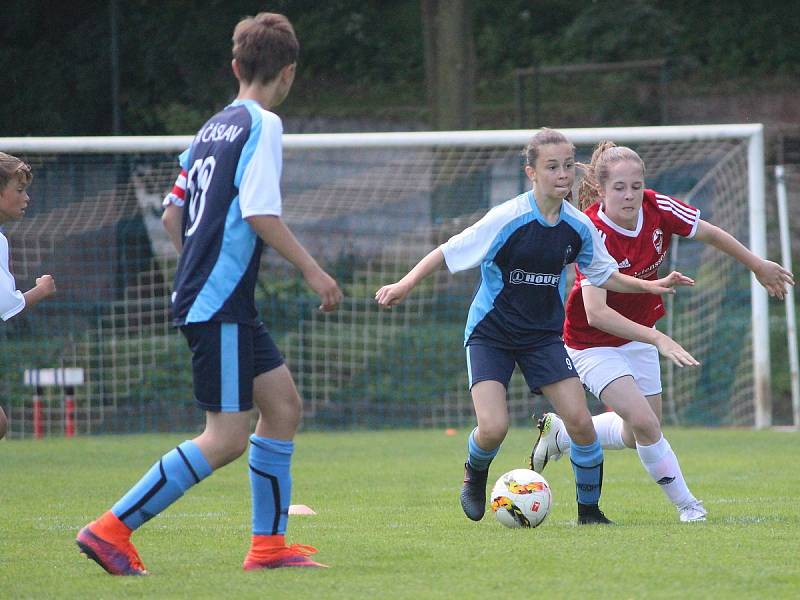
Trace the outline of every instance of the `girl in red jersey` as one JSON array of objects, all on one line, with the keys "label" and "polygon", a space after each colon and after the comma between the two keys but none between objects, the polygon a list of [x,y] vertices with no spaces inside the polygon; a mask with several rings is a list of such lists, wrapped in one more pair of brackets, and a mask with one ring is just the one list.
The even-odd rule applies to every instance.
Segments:
[{"label": "girl in red jersey", "polygon": [[[677,508],[682,522],[705,521],[706,510],[688,489],[675,454],[661,432],[660,423],[662,405],[659,352],[682,367],[686,353],[681,346],[653,327],[665,311],[660,297],[640,294],[617,294],[591,285],[578,270],[575,284],[567,300],[564,339],[567,351],[585,386],[614,411],[593,417],[600,445],[606,449],[636,448],[644,467]],[[759,258],[725,231],[701,219],[698,208],[644,187],[644,161],[632,150],[605,140],[596,147],[579,192],[580,206],[599,230],[609,252],[618,263],[620,272],[644,279],[654,279],[665,257],[673,234],[693,238],[716,247],[745,265],[773,297],[784,298],[787,285],[794,285],[793,275],[774,262]],[[538,423],[540,433],[531,457],[531,467],[540,472],[549,460],[555,460],[570,447],[570,440],[558,416],[548,412]]]}]

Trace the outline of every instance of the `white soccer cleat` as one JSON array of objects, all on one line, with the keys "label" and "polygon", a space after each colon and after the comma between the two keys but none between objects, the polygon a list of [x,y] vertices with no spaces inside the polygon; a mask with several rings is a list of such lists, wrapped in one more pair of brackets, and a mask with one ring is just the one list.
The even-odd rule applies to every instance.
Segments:
[{"label": "white soccer cleat", "polygon": [[530,468],[539,473],[543,471],[549,461],[556,461],[560,459],[563,452],[559,449],[558,442],[559,435],[563,437],[566,433],[563,422],[555,413],[546,413],[537,421],[537,427],[539,430],[539,435],[537,440],[533,447],[530,458]]},{"label": "white soccer cleat", "polygon": [[707,512],[703,505],[702,501],[698,500],[695,500],[684,506],[678,509],[681,522],[699,522],[706,521]]}]

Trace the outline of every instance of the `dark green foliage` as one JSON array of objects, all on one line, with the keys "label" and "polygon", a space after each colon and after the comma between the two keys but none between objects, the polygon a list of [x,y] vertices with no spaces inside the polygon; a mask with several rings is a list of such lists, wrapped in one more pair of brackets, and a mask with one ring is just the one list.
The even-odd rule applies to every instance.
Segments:
[{"label": "dark green foliage", "polygon": [[[639,0],[632,2],[548,0],[544,2],[473,0],[478,94],[501,93],[507,102],[513,92],[507,82],[513,68],[552,64],[674,57],[676,72],[700,85],[717,84],[729,78],[757,78],[764,75],[797,76],[800,66],[800,13],[791,2],[770,3],[763,9],[743,0],[721,3],[694,3],[683,0]],[[293,21],[302,45],[296,90],[280,112],[285,115],[344,116],[378,115],[402,105],[420,112],[426,101],[420,0],[310,2],[306,0],[279,0],[263,8],[284,13]],[[132,0],[118,3],[121,132],[133,134],[189,134],[235,95],[237,87],[229,67],[231,31],[238,19],[262,8],[241,0],[211,0],[207,2]],[[9,84],[0,111],[0,135],[69,135],[108,134],[111,130],[110,2],[23,0],[4,2],[4,25],[0,30],[0,68]],[[500,114],[478,117],[489,126],[509,125]]]}]

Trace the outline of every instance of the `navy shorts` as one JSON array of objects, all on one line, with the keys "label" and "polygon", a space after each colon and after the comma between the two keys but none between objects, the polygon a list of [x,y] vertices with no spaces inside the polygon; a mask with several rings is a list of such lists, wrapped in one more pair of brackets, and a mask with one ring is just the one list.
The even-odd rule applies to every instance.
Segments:
[{"label": "navy shorts", "polygon": [[507,388],[516,364],[518,364],[530,390],[537,394],[541,393],[541,387],[561,381],[578,375],[567,353],[560,336],[553,334],[534,347],[523,349],[505,349],[479,344],[472,344],[466,347],[469,388],[481,381],[490,380],[499,382]]},{"label": "navy shorts", "polygon": [[284,359],[262,322],[256,325],[210,321],[185,325],[180,328],[192,353],[193,386],[196,403],[203,410],[215,412],[238,412],[250,410],[253,406],[253,381],[256,376],[283,365]]}]

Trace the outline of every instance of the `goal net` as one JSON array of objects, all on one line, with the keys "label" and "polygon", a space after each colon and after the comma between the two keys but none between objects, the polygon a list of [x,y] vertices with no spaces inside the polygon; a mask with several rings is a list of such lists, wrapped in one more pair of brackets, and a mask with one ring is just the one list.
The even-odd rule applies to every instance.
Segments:
[{"label": "goal net", "polygon": [[[396,281],[426,253],[482,216],[488,209],[528,189],[520,155],[531,131],[451,132],[286,135],[284,139],[284,219],[307,248],[339,282],[347,297],[337,313],[320,314],[314,297],[295,270],[273,251],[266,250],[256,292],[260,313],[286,358],[305,403],[305,428],[454,427],[474,422],[466,378],[463,333],[467,310],[478,279],[478,270],[452,275],[442,270],[421,284],[403,304],[388,311],[377,307],[373,294],[383,284]],[[184,339],[169,323],[170,288],[177,258],[160,224],[160,202],[177,175],[176,156],[192,139],[186,136],[147,138],[0,138],[0,148],[30,162],[35,175],[27,217],[6,227],[17,286],[27,290],[39,274],[53,273],[59,295],[0,327],[0,391],[15,437],[63,433],[68,411],[75,432],[191,430],[200,426],[204,415],[193,407],[190,356]],[[673,369],[664,363],[664,421],[670,424],[769,425],[769,356],[765,325],[766,299],[743,266],[712,248],[683,238],[674,241],[670,265],[697,279],[695,288],[680,288],[659,325],[703,363],[698,369]],[[593,145],[604,138],[634,147],[647,164],[647,186],[699,206],[703,218],[724,228],[760,255],[764,254],[763,143],[761,125],[562,130],[577,146],[579,160],[588,160]],[[545,397],[531,395],[517,373],[509,388],[509,409],[518,424],[549,407]],[[58,385],[33,385],[25,370],[82,368],[83,382],[67,390]],[[604,410],[596,399],[588,398],[594,411]]]}]

